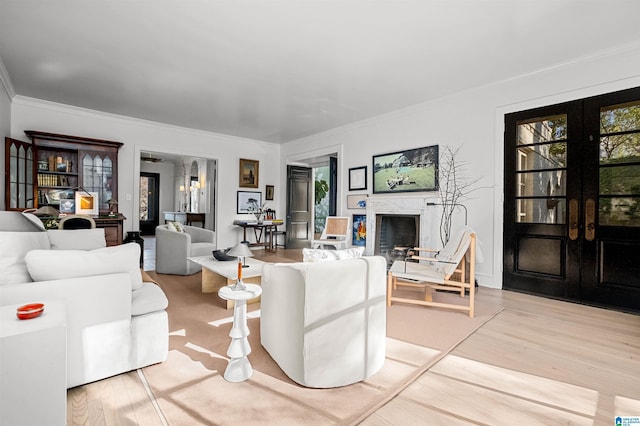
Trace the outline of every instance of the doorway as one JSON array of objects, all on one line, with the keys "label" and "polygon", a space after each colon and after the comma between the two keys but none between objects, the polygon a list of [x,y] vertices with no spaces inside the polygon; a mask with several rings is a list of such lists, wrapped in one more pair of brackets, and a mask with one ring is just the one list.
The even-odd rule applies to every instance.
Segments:
[{"label": "doorway", "polygon": [[155,235],[155,229],[159,224],[159,199],[160,177],[159,173],[140,172],[140,200],[139,213],[140,211],[139,227],[141,235]]},{"label": "doorway", "polygon": [[329,157],[327,163],[313,167],[314,190],[314,215],[313,219],[314,225],[314,238],[319,238],[324,229],[327,216],[336,216],[337,206],[337,157]]},{"label": "doorway", "polygon": [[504,245],[503,274],[504,288],[597,305],[640,311],[640,282],[637,278],[640,273],[640,87],[618,92],[505,115],[505,164]]}]

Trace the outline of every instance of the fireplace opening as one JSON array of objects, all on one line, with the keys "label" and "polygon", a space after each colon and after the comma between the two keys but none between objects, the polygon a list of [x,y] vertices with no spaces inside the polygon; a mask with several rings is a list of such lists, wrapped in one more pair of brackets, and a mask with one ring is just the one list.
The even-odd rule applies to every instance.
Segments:
[{"label": "fireplace opening", "polygon": [[374,254],[385,257],[387,261],[387,268],[390,268],[394,260],[404,260],[404,256],[402,252],[395,250],[395,247],[415,247],[419,246],[420,224],[420,215],[382,214],[376,214],[376,236],[374,250]]}]

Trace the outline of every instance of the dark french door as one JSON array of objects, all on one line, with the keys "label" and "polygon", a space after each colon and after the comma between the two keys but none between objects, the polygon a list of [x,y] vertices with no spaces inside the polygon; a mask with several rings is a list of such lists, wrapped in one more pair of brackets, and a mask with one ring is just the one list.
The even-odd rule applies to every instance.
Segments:
[{"label": "dark french door", "polygon": [[623,91],[505,115],[505,175],[503,288],[598,305],[640,311],[640,87]]},{"label": "dark french door", "polygon": [[159,224],[160,220],[159,215],[159,195],[160,175],[156,173],[140,172],[140,214],[139,227],[141,235],[155,235],[155,229]]},{"label": "dark french door", "polygon": [[287,196],[286,219],[286,248],[302,248],[309,247],[311,242],[313,229],[312,190],[313,186],[312,173],[312,168],[289,165],[287,167]]}]

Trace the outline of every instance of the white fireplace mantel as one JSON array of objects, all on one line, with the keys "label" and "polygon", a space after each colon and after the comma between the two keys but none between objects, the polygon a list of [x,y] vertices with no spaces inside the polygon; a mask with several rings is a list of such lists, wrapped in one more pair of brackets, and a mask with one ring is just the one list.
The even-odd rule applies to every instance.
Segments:
[{"label": "white fireplace mantel", "polygon": [[366,225],[367,233],[365,254],[370,255],[374,254],[376,235],[376,215],[385,214],[420,215],[420,230],[419,241],[421,247],[439,248],[439,242],[438,229],[440,209],[436,205],[439,201],[438,197],[410,196],[372,196],[367,199],[366,214]]}]

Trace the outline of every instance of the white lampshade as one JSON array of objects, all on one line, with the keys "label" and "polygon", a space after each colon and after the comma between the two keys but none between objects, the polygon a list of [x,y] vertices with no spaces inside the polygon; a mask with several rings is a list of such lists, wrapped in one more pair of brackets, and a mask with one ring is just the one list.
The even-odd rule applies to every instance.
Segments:
[{"label": "white lampshade", "polygon": [[254,256],[252,252],[249,248],[247,244],[243,243],[239,243],[226,253],[227,255],[235,257],[252,257]]}]

